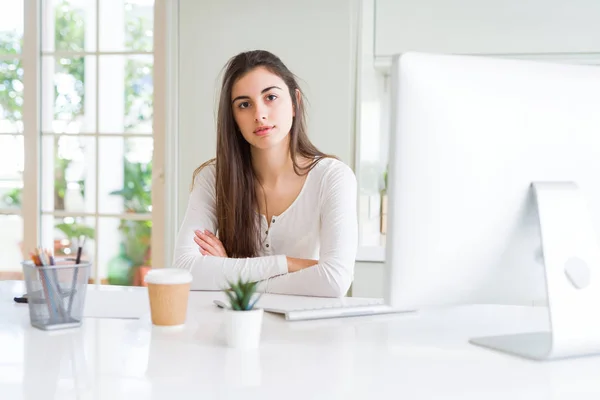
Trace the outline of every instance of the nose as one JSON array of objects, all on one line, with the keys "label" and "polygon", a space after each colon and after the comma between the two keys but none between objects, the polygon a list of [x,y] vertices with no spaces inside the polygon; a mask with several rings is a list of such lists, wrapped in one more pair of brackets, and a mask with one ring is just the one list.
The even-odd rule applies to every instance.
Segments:
[{"label": "nose", "polygon": [[255,108],[255,121],[257,122],[266,120],[267,116],[267,111],[265,106],[263,105],[257,105]]}]

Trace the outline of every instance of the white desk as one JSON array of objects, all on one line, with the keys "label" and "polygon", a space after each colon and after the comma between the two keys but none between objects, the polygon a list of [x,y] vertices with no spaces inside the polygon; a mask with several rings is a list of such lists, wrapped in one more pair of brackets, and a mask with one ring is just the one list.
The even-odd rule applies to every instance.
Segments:
[{"label": "white desk", "polygon": [[542,329],[547,325],[544,309],[506,306],[468,306],[426,311],[417,314],[380,316],[317,321],[287,322],[278,316],[265,314],[261,347],[256,351],[239,351],[224,347],[220,330],[222,311],[211,304],[218,293],[191,292],[188,322],[184,331],[167,334],[153,330],[149,320],[85,319],[82,327],[71,331],[44,332],[29,326],[27,306],[14,303],[12,298],[23,293],[22,282],[0,282],[0,399],[135,399],[216,399],[220,398],[269,399],[436,399],[440,398],[465,399],[600,399],[600,356],[545,363],[534,362],[478,348],[467,343],[468,337]]}]

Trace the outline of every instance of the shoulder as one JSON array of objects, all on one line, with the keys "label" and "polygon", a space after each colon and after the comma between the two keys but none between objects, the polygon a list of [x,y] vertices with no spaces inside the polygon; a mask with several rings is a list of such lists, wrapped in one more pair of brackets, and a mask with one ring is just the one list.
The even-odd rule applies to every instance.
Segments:
[{"label": "shoulder", "polygon": [[355,191],[357,183],[355,175],[352,169],[342,161],[332,158],[324,158],[314,167],[314,171],[317,176],[321,184],[321,192],[326,195],[332,192],[347,192],[348,190]]},{"label": "shoulder", "polygon": [[216,173],[216,164],[214,160],[211,160],[206,162],[199,167],[194,171],[193,184],[192,190],[200,189],[214,189],[215,185]]},{"label": "shoulder", "polygon": [[353,171],[348,165],[341,161],[337,159],[333,158],[324,158],[318,162],[318,163],[314,168],[319,171],[319,175],[321,175],[324,180],[329,181],[333,181],[342,179],[349,180],[356,180],[355,175]]}]

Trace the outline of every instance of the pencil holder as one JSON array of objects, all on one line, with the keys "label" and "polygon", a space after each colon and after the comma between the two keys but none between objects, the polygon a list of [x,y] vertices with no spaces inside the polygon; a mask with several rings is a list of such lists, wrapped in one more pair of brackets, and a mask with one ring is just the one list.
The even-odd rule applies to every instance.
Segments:
[{"label": "pencil holder", "polygon": [[41,330],[53,330],[77,327],[81,325],[87,287],[90,271],[91,263],[87,262],[78,264],[58,265],[40,267],[35,265],[32,261],[24,261],[22,264],[27,293],[30,319],[31,325]]}]

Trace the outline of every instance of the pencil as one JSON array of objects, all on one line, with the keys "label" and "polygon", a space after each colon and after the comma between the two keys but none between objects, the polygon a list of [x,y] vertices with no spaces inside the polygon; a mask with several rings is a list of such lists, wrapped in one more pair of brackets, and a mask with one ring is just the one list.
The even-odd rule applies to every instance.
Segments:
[{"label": "pencil", "polygon": [[[65,305],[63,301],[62,291],[60,285],[60,281],[58,277],[57,269],[54,268],[51,270],[54,283],[53,290],[55,285],[56,289],[56,297],[55,297],[57,304],[58,310],[62,319],[66,322],[66,315]],[[53,255],[51,250],[45,248],[44,252],[46,261],[48,266],[54,266],[55,264]]]},{"label": "pencil", "polygon": [[83,246],[85,242],[85,236],[81,235],[79,239],[79,244],[77,252],[76,263],[77,264],[79,264],[81,260]]},{"label": "pencil", "polygon": [[[49,294],[46,272],[42,269],[40,272],[40,278],[44,295],[48,307],[49,317],[51,321],[54,316],[54,308],[52,300]],[[36,267],[43,267],[42,261],[39,254],[37,247],[32,255],[32,259]]]},{"label": "pencil", "polygon": [[71,311],[72,313],[72,308],[75,292],[75,287],[77,283],[78,276],[78,272],[80,267],[79,265],[81,261],[82,251],[85,241],[86,237],[82,235],[79,237],[78,244],[77,256],[75,262],[75,263],[71,288],[71,292],[69,294],[69,302],[67,311],[67,315],[68,315],[72,318]]}]

